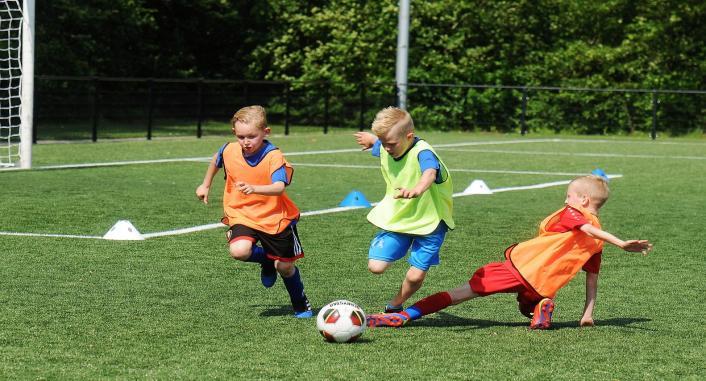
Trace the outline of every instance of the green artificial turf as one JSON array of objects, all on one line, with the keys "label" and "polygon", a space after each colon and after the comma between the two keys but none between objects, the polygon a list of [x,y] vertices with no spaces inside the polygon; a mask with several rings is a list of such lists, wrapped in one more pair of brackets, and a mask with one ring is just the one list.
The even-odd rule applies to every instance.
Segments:
[{"label": "green artificial turf", "polygon": [[[474,179],[482,179],[493,189],[567,180],[596,168],[624,176],[610,181],[612,196],[601,212],[602,227],[624,239],[651,239],[656,248],[647,258],[606,245],[602,263],[594,328],[577,328],[584,301],[584,274],[580,274],[558,294],[553,330],[538,332],[527,330],[528,321],[518,312],[513,294],[496,295],[455,306],[399,329],[369,329],[356,344],[325,343],[311,320],[294,319],[281,279],[272,289],[264,289],[259,282],[259,267],[229,259],[222,228],[124,243],[97,239],[0,235],[0,379],[580,379],[702,379],[706,376],[705,227],[706,142],[702,139],[607,138],[560,136],[558,141],[535,141],[554,137],[422,132],[451,170],[455,192],[460,192]],[[205,173],[206,161],[169,162],[87,168],[40,170],[47,165],[208,157],[225,141],[224,137],[191,138],[34,145],[34,170],[0,172],[0,232],[101,236],[119,219],[128,219],[144,234],[215,223],[221,216],[222,176],[216,177],[208,206],[198,202],[193,192]],[[542,218],[562,206],[566,186],[454,198],[456,229],[447,235],[439,266],[432,269],[415,299],[465,283],[477,267],[499,259],[509,244],[533,237]],[[381,276],[367,272],[367,248],[376,230],[366,220],[367,209],[302,217],[298,226],[306,256],[299,263],[308,296],[316,309],[335,299],[350,299],[369,313],[379,312],[398,289],[408,265],[402,260]],[[375,159],[366,152],[358,152],[351,132],[271,136],[295,167],[294,181],[287,191],[304,212],[333,208],[353,189],[362,191],[371,202],[381,199],[385,187]],[[491,173],[495,170],[547,172],[542,174]],[[352,150],[308,155],[294,153],[326,150]],[[466,142],[486,144],[446,147],[442,145]]]}]

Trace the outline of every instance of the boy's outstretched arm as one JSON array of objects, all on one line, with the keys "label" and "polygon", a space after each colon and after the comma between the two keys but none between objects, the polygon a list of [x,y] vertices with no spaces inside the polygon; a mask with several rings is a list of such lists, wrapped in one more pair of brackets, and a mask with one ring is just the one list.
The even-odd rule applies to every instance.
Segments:
[{"label": "boy's outstretched arm", "polygon": [[374,134],[366,132],[356,132],[354,135],[356,139],[356,141],[363,149],[364,150],[370,149],[375,143],[378,139]]},{"label": "boy's outstretched arm", "polygon": [[580,230],[595,238],[597,238],[621,248],[626,251],[633,252],[642,252],[643,255],[647,255],[648,252],[652,250],[653,246],[648,240],[630,240],[624,241],[611,234],[596,227],[590,224],[585,224],[580,227]]},{"label": "boy's outstretched arm", "polygon": [[281,194],[285,191],[285,183],[281,181],[277,181],[271,184],[265,185],[253,185],[240,181],[235,184],[241,192],[245,194],[257,194],[273,196],[277,196]]},{"label": "boy's outstretched arm", "polygon": [[583,314],[580,321],[580,326],[583,327],[590,326],[594,326],[593,315],[593,311],[595,304],[597,294],[598,284],[598,273],[586,272],[586,300]]},{"label": "boy's outstretched arm", "polygon": [[426,191],[434,182],[436,178],[437,174],[437,169],[429,168],[424,171],[420,179],[414,188],[410,189],[402,188],[396,188],[400,192],[393,198],[413,198],[417,197]]},{"label": "boy's outstretched arm", "polygon": [[213,179],[215,175],[219,169],[216,165],[216,158],[217,154],[215,154],[210,162],[208,167],[202,184],[197,187],[196,192],[197,197],[205,203],[208,204],[208,196],[211,184]]}]

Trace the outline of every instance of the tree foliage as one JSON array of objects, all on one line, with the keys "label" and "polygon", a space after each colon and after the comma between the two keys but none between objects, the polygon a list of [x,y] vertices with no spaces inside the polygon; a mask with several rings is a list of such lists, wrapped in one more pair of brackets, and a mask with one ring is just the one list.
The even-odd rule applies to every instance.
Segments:
[{"label": "tree foliage", "polygon": [[[293,88],[303,91],[307,83],[332,82],[327,90],[348,98],[361,91],[359,83],[366,82],[369,91],[389,98],[390,82],[394,81],[397,38],[397,0],[334,0],[271,0],[255,2],[240,0],[122,0],[82,2],[74,0],[55,0],[38,4],[37,65],[39,74],[267,79],[293,81]],[[425,83],[639,89],[706,89],[706,22],[706,3],[698,0],[515,0],[441,0],[433,1],[412,1],[409,55],[409,83]],[[434,128],[472,128],[513,130],[524,117],[531,128],[569,128],[588,133],[629,132],[649,129],[653,95],[646,93],[627,93],[524,91],[518,89],[458,88],[411,86],[409,96],[413,113]],[[660,94],[659,116],[675,125],[673,132],[680,133],[702,128],[706,122],[706,95]],[[311,92],[323,91],[321,86],[313,86]]]}]

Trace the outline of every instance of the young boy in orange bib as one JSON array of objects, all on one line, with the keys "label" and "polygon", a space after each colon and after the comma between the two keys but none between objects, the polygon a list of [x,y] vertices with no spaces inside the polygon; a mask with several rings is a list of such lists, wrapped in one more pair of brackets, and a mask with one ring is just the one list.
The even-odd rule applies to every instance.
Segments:
[{"label": "young boy in orange bib", "polygon": [[564,207],[553,213],[541,222],[538,237],[511,246],[505,250],[506,261],[490,263],[478,269],[468,282],[454,289],[438,293],[427,297],[399,313],[376,314],[368,316],[368,327],[387,326],[398,327],[427,315],[468,300],[498,293],[516,293],[520,311],[531,320],[530,329],[548,329],[551,325],[555,294],[563,287],[582,269],[587,272],[586,281],[586,300],[579,326],[594,326],[593,313],[597,291],[597,284],[603,243],[607,242],[631,252],[642,252],[645,256],[653,247],[647,240],[632,240],[624,241],[601,229],[597,213],[609,196],[607,182],[603,177],[592,175],[576,178],[569,184]]},{"label": "young boy in orange bib", "polygon": [[202,184],[196,190],[197,197],[206,203],[213,178],[221,167],[225,173],[225,186],[223,200],[224,212],[223,223],[229,226],[226,236],[229,244],[229,252],[234,259],[261,264],[261,283],[267,288],[274,286],[279,272],[289,294],[296,318],[308,318],[313,316],[310,304],[304,292],[304,286],[295,261],[304,255],[298,235],[296,225],[300,215],[299,210],[285,192],[285,187],[291,183],[293,169],[279,149],[265,139],[270,133],[264,108],[260,106],[250,106],[239,109],[231,120],[232,130],[239,144],[225,144],[214,156],[208,168]]}]

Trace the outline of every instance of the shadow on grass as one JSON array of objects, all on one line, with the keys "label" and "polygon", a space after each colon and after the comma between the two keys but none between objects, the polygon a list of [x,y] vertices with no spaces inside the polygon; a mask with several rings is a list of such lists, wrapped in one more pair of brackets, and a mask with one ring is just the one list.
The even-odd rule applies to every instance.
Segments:
[{"label": "shadow on grass", "polygon": [[[508,322],[465,318],[450,314],[441,312],[436,314],[436,318],[422,319],[410,323],[406,328],[417,327],[466,327],[469,329],[485,329],[495,327],[529,327],[529,319],[525,322]],[[613,319],[595,320],[596,327],[610,326],[652,331],[651,329],[640,327],[632,326],[632,324],[650,322],[652,319],[644,318],[611,318]],[[551,325],[553,330],[571,328],[579,329],[578,321],[566,321],[564,322],[555,322]]]},{"label": "shadow on grass", "polygon": [[267,305],[269,306],[259,305],[254,305],[250,307],[259,308],[265,308],[259,315],[263,317],[286,316],[293,315],[293,310],[291,305],[285,305],[275,306]]}]

